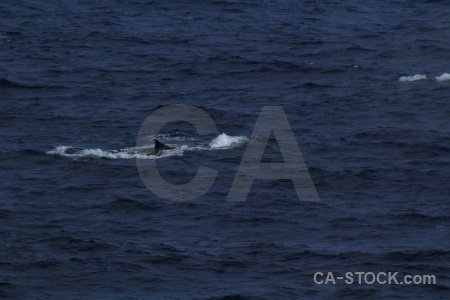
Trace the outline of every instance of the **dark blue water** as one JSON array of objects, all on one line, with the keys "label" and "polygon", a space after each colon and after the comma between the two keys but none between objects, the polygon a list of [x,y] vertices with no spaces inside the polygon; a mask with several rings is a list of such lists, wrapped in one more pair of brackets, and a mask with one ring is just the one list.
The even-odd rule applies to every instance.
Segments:
[{"label": "dark blue water", "polygon": [[[448,299],[450,295],[450,138],[450,81],[434,79],[450,71],[450,4],[446,1],[356,1],[237,1],[70,1],[8,0],[0,2],[0,180],[0,299],[366,299],[370,298],[411,299]],[[209,192],[194,201],[175,202],[158,198],[144,186],[137,172],[135,144],[140,127],[149,114],[168,104],[192,104],[210,113],[220,132],[231,138],[250,137],[262,105],[283,105],[320,198],[321,202],[300,202],[290,180],[255,180],[247,202],[226,202],[227,193],[246,147],[245,142],[218,149],[206,149],[215,136],[201,137],[186,123],[169,124],[160,137],[164,142],[189,149],[157,159],[163,177],[171,183],[190,181],[200,163],[220,172]],[[319,272],[398,272],[402,275],[436,274],[437,285],[315,285],[312,275]],[[276,140],[268,145],[265,159],[276,160],[280,157]],[[398,78],[424,74],[422,81]]]}]

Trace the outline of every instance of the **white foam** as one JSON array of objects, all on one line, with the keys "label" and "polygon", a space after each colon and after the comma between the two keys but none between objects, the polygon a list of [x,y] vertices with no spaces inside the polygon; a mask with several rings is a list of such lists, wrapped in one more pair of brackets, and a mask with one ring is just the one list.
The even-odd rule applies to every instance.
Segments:
[{"label": "white foam", "polygon": [[248,138],[241,136],[229,136],[224,133],[214,138],[209,144],[209,148],[206,144],[193,146],[183,145],[176,146],[172,145],[175,148],[167,150],[163,150],[158,156],[154,155],[146,155],[152,151],[153,147],[147,146],[132,147],[116,150],[105,150],[98,148],[85,149],[68,146],[58,146],[51,150],[45,153],[49,155],[56,155],[78,159],[91,159],[95,158],[118,159],[123,159],[127,160],[132,159],[156,159],[174,156],[182,156],[185,151],[208,151],[216,149],[227,149],[241,145],[247,142]]},{"label": "white foam", "polygon": [[419,74],[415,74],[417,75],[409,76],[403,76],[399,78],[399,81],[402,82],[410,82],[415,81],[428,79],[426,75]]},{"label": "white foam", "polygon": [[[129,148],[118,150],[103,150],[98,148],[96,149],[79,149],[69,146],[59,146],[54,149],[50,151],[46,152],[46,154],[51,155],[58,155],[66,157],[79,158],[96,158],[119,159],[137,159],[135,158],[144,159],[155,159],[159,157],[153,155],[148,155],[136,152],[137,148]],[[73,151],[71,153],[67,153],[67,151],[72,149]]]},{"label": "white foam", "polygon": [[450,75],[449,73],[445,73],[440,76],[434,78],[438,81],[446,81],[450,80]]},{"label": "white foam", "polygon": [[189,147],[186,145],[182,145],[180,146],[172,148],[174,149],[162,150],[158,156],[154,156],[157,158],[167,157],[176,156],[183,156],[184,152],[187,150],[191,150],[194,148]]},{"label": "white foam", "polygon": [[211,141],[209,145],[210,147],[214,149],[219,148],[228,148],[240,145],[248,141],[248,138],[247,138],[243,136],[230,136],[224,133],[222,133]]}]

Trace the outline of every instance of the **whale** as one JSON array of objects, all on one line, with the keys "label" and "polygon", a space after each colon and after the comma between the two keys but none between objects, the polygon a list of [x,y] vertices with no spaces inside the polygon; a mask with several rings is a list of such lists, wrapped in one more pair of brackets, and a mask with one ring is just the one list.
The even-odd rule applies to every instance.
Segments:
[{"label": "whale", "polygon": [[154,144],[154,148],[150,154],[151,155],[160,155],[161,153],[161,151],[173,149],[175,148],[166,145],[160,141],[156,139],[153,139]]}]

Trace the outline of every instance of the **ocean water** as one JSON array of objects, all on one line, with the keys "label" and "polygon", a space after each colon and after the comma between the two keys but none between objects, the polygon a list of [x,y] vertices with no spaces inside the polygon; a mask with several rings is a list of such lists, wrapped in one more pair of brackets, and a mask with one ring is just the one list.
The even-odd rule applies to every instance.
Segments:
[{"label": "ocean water", "polygon": [[[0,283],[0,299],[422,299],[448,299],[450,295],[450,74],[450,2],[436,0],[248,1],[161,1],[5,0],[0,2]],[[256,180],[245,203],[225,200],[262,106],[283,106],[321,201],[300,201],[290,180]],[[196,200],[178,202],[161,199],[146,188],[137,171],[136,159],[147,158],[152,146],[137,149],[136,142],[141,125],[151,113],[170,104],[195,105],[208,113],[218,126],[217,135],[201,136],[186,122],[169,123],[157,138],[177,148],[155,158],[161,175],[170,183],[185,183],[192,179],[200,164],[219,171],[211,190]],[[316,272],[334,272],[337,276],[355,272],[397,272],[401,275],[436,275],[435,285],[315,284],[313,277]],[[280,152],[276,139],[271,139],[264,154],[267,161],[280,161]]]}]

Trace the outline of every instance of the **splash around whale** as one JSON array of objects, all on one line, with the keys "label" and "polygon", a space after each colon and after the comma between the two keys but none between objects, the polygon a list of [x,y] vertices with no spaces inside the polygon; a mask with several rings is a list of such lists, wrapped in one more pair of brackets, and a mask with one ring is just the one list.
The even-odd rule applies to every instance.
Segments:
[{"label": "splash around whale", "polygon": [[[180,144],[180,138],[167,135],[160,135],[156,138],[151,136],[148,138],[153,141],[153,146],[151,142],[147,145],[140,147],[131,147],[115,150],[108,150],[97,148],[85,148],[61,145],[57,146],[52,150],[46,152],[47,155],[53,155],[60,156],[82,161],[86,160],[97,159],[127,160],[134,159],[156,159],[174,156],[182,156],[185,151],[201,151],[226,150],[246,144],[250,138],[243,136],[233,136],[222,133],[206,144],[195,138],[189,139],[182,138]],[[161,142],[161,137],[165,142]],[[167,139],[168,145],[166,144]]]}]

